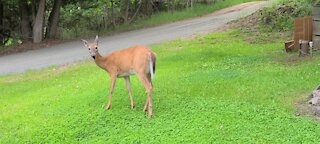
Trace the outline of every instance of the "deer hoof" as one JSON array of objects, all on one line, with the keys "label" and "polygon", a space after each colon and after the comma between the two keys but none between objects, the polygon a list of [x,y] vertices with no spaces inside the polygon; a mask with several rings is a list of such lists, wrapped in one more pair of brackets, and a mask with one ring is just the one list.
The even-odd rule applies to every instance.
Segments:
[{"label": "deer hoof", "polygon": [[112,107],[111,106],[109,103],[106,107],[107,111],[108,110]]},{"label": "deer hoof", "polygon": [[151,118],[152,118],[152,113],[150,114],[149,112],[148,117]]},{"label": "deer hoof", "polygon": [[152,118],[152,113],[153,115],[152,108],[153,107],[149,107],[148,110],[149,119],[150,118]]}]

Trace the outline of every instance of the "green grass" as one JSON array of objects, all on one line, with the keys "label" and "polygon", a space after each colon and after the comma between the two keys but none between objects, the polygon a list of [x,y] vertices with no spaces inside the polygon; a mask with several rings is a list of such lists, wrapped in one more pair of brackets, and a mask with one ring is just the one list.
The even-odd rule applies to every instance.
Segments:
[{"label": "green grass", "polygon": [[[205,15],[221,9],[225,8],[242,3],[254,1],[260,1],[258,0],[226,0],[222,1],[218,1],[217,3],[207,4],[208,5],[201,4],[197,4],[191,9],[186,9],[178,11],[170,12],[162,12],[156,13],[149,17],[141,18],[138,19],[134,22],[130,24],[125,24],[117,25],[114,29],[110,29],[100,30],[99,33],[102,34],[112,34],[120,32],[128,31],[133,30],[149,27],[156,26],[185,19],[192,18]],[[84,36],[85,35],[89,36],[89,35],[93,36],[97,34],[97,32],[88,30],[79,27],[77,32],[73,30],[65,30],[61,31],[62,33],[62,39],[71,39],[79,36],[80,35]]]},{"label": "green grass", "polygon": [[0,77],[0,143],[316,143],[320,135],[320,123],[310,118],[295,115],[294,103],[305,98],[308,94],[318,83],[319,55],[312,58],[299,58],[299,61],[289,61],[296,56],[283,53],[283,42],[261,43],[250,44],[242,39],[246,37],[236,30],[225,33],[211,34],[191,40],[178,40],[151,46],[158,56],[156,78],[154,82],[154,116],[151,120],[142,110],[146,96],[144,89],[136,76],[132,80],[133,94],[136,106],[135,110],[130,110],[129,97],[125,88],[124,80],[120,79],[117,82],[110,111],[104,109],[109,89],[109,79],[106,73],[98,68],[92,61],[84,62],[61,68],[53,67],[39,71],[31,71],[24,74],[9,75]]}]

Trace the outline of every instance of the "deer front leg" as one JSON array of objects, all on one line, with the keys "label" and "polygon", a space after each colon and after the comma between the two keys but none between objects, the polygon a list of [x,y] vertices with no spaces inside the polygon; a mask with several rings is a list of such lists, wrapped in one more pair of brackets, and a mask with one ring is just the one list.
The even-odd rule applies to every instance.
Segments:
[{"label": "deer front leg", "polygon": [[130,78],[131,77],[128,76],[124,77],[124,78],[126,82],[126,87],[129,94],[130,99],[131,109],[134,109],[134,103],[132,95],[130,82]]},{"label": "deer front leg", "polygon": [[111,76],[111,81],[110,88],[109,99],[107,105],[107,107],[105,108],[110,109],[111,105],[111,101],[114,88],[116,80],[116,76]]}]

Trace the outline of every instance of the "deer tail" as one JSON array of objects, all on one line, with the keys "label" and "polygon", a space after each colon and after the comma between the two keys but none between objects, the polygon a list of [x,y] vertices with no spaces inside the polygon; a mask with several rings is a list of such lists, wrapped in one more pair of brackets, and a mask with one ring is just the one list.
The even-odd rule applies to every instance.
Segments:
[{"label": "deer tail", "polygon": [[152,52],[150,52],[148,57],[149,65],[150,72],[152,80],[153,78],[154,80],[156,69],[156,57],[154,53]]}]

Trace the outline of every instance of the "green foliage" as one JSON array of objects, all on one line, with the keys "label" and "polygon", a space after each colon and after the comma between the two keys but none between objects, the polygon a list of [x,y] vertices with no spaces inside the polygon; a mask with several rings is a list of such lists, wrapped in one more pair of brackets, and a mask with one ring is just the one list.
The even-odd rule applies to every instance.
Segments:
[{"label": "green foliage", "polygon": [[39,71],[32,71],[22,74],[16,74],[0,77],[0,143],[316,143],[320,135],[320,123],[309,118],[295,116],[293,103],[298,99],[304,98],[320,82],[315,78],[318,74],[320,56],[316,55],[311,59],[301,59],[302,61],[291,62],[284,61],[293,57],[282,52],[283,43],[279,41],[261,44],[250,44],[244,41],[246,36],[236,31],[225,33],[212,34],[192,40],[178,40],[152,46],[158,57],[157,62],[157,73],[154,83],[154,117],[150,120],[142,110],[146,96],[144,88],[136,77],[132,78],[133,95],[136,106],[135,110],[130,110],[129,98],[123,79],[118,79],[114,93],[111,110],[104,110],[108,93],[110,81],[105,72],[96,66],[92,61],[80,63],[66,67],[53,67]]},{"label": "green foliage", "polygon": [[[195,16],[212,12],[214,10],[241,3],[254,0],[193,0],[193,7],[191,8],[190,0],[161,0],[157,1],[145,0],[80,0],[82,1],[71,0],[63,1],[63,3],[58,10],[53,9],[54,3],[58,4],[59,0],[46,0],[45,11],[44,30],[47,31],[42,33],[45,35],[44,39],[49,38],[72,39],[77,37],[107,33],[111,31],[115,32],[157,25]],[[12,34],[14,33],[17,35],[10,35],[14,39],[19,39],[28,40],[32,37],[33,25],[39,1],[26,0],[28,1],[10,0],[12,1],[3,1],[1,6],[3,16],[1,18],[3,26],[0,28],[0,32],[9,29]],[[150,19],[147,25],[141,25],[137,28],[135,22],[142,24],[146,22],[139,22],[140,20],[144,21],[151,17],[156,17],[164,13],[168,13],[165,15],[169,16],[169,20],[160,16],[162,20],[154,22]],[[49,18],[54,13],[60,11],[60,17],[58,23],[58,30],[49,28],[56,25],[56,21],[54,17]],[[194,14],[188,9],[197,9],[199,8],[203,8],[203,10],[194,10],[203,12],[200,14]],[[186,11],[186,15],[182,18],[180,14],[175,15],[174,12]],[[118,28],[120,27],[124,27],[124,29]],[[196,5],[202,5],[200,7]],[[55,36],[50,36],[52,34]]]},{"label": "green foliage", "polygon": [[9,39],[5,42],[4,46],[7,47],[13,46],[16,45],[20,44],[23,42],[21,40],[16,38],[17,39],[11,38],[7,38]]},{"label": "green foliage", "polygon": [[261,24],[261,28],[267,31],[292,31],[293,29],[294,19],[298,17],[309,16],[311,15],[312,5],[313,0],[281,0],[277,2],[271,7],[266,8],[261,11],[261,16],[260,20]]},{"label": "green foliage", "polygon": [[5,46],[9,46],[13,44],[13,39],[11,38],[9,38],[7,42],[6,41]]},{"label": "green foliage", "polygon": [[[214,3],[206,4],[195,4],[192,9],[184,9],[178,10],[174,12],[168,11],[162,11],[155,13],[149,17],[142,16],[138,18],[130,24],[124,23],[123,18],[119,18],[115,19],[123,23],[118,23],[114,28],[110,16],[110,11],[105,11],[105,9],[110,10],[110,3],[107,5],[102,3],[104,2],[99,0],[100,6],[93,2],[86,4],[79,3],[75,4],[71,4],[67,5],[62,8],[62,20],[64,20],[60,22],[60,37],[63,39],[71,39],[75,37],[87,35],[95,35],[98,33],[115,33],[121,31],[125,31],[148,27],[154,26],[181,20],[188,18],[195,17],[210,13],[220,9],[235,5],[240,3],[254,1],[252,0],[225,0],[223,1],[219,0]],[[123,17],[122,9],[115,7],[115,13],[116,17]],[[182,3],[182,1],[176,1],[177,5],[180,5],[177,3]],[[131,1],[131,5],[135,5],[133,1]],[[115,4],[121,4],[120,2]],[[161,8],[164,10],[167,8]],[[103,12],[108,12],[104,14]]]},{"label": "green foliage", "polygon": [[99,30],[100,27],[101,29],[101,25],[104,25],[105,16],[105,12],[104,10],[107,3],[106,0],[100,0],[98,1],[91,1],[89,2],[87,1],[80,3],[79,2],[66,5],[62,8],[61,9],[61,16],[60,29],[61,37],[64,38],[71,38],[85,35],[91,31],[95,30]]}]

